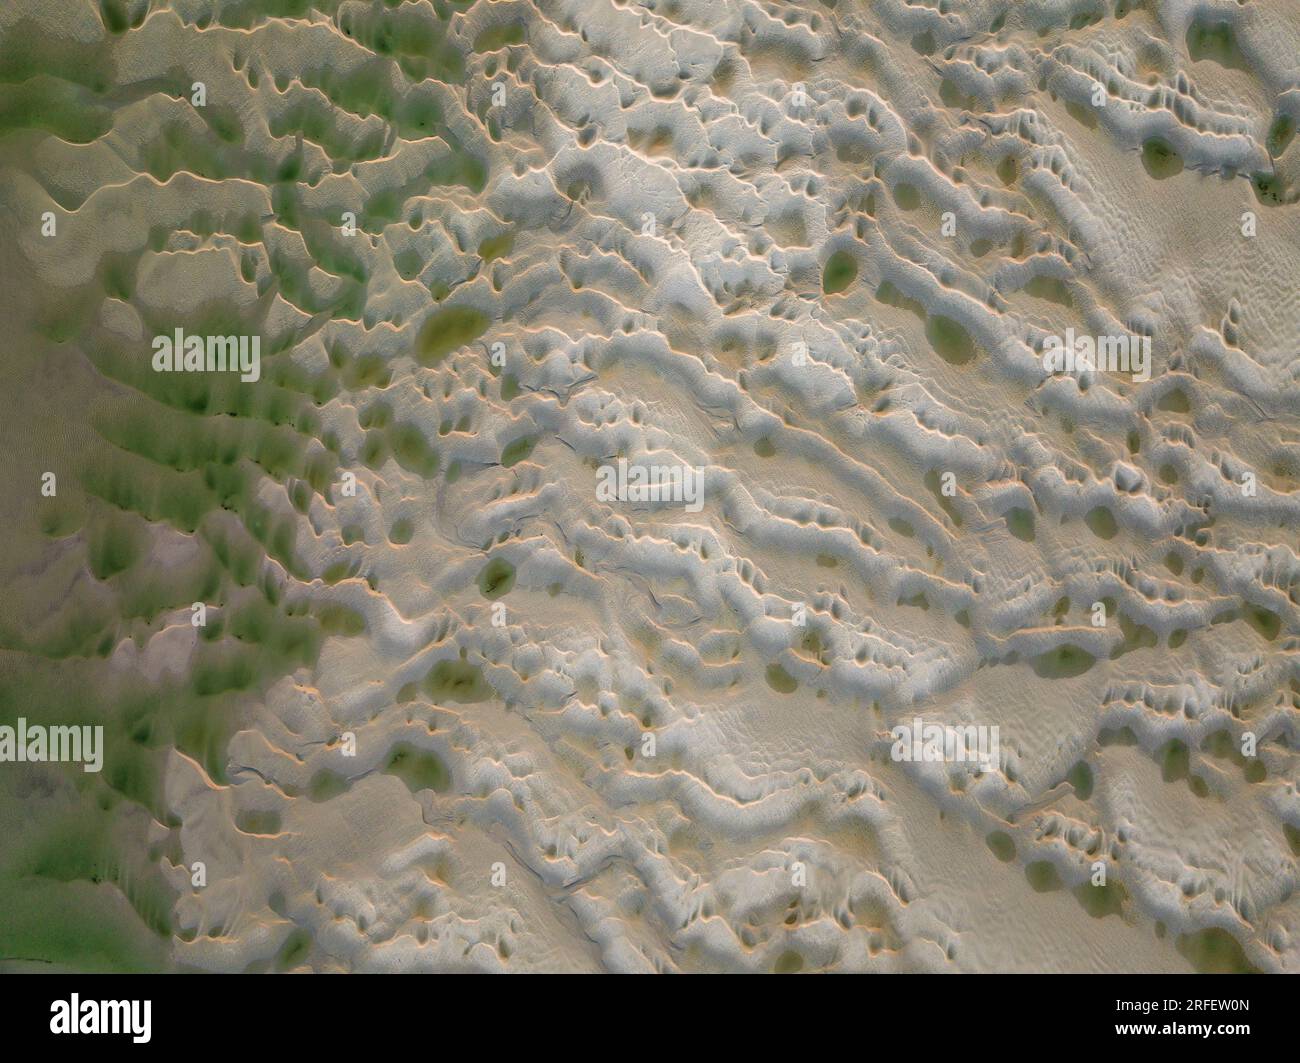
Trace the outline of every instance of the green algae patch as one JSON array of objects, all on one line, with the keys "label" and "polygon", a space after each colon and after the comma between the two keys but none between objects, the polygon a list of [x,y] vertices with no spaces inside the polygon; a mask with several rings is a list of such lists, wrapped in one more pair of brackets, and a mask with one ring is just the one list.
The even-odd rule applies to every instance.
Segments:
[{"label": "green algae patch", "polygon": [[1098,125],[1095,108],[1076,103],[1068,100],[1065,105],[1069,115],[1082,125],[1089,129],[1095,129]]},{"label": "green algae patch", "polygon": [[1285,152],[1295,134],[1295,122],[1289,115],[1279,114],[1273,122],[1267,135],[1266,142],[1267,149],[1270,155],[1276,158]]},{"label": "green algae patch", "polygon": [[464,704],[478,703],[489,700],[495,696],[495,692],[483,676],[480,668],[463,659],[441,660],[433,667],[424,680],[424,691],[436,702],[448,702]]},{"label": "green algae patch", "polygon": [[1051,892],[1061,889],[1063,885],[1055,865],[1048,860],[1030,862],[1025,869],[1025,875],[1031,887],[1037,892]]},{"label": "green algae patch", "polygon": [[514,242],[514,234],[508,232],[484,240],[478,245],[477,252],[478,256],[487,262],[507,256],[513,248]]},{"label": "green algae patch", "polygon": [[1203,18],[1197,18],[1191,24],[1186,35],[1188,53],[1193,61],[1210,61],[1229,69],[1249,70],[1249,66],[1237,43],[1233,27],[1228,21],[1213,21]]},{"label": "green algae patch", "polygon": [[998,860],[1005,863],[1014,860],[1016,853],[1014,842],[1010,835],[1004,831],[996,830],[989,833],[985,839],[988,847]]},{"label": "green algae patch", "polygon": [[1036,275],[1024,286],[1023,291],[1029,295],[1062,306],[1073,307],[1073,298],[1069,290],[1063,282],[1057,278],[1040,275]]},{"label": "green algae patch", "polygon": [[481,336],[490,324],[489,317],[472,307],[448,307],[436,311],[424,322],[417,337],[415,352],[416,362],[425,367],[431,367],[442,361],[447,355]]},{"label": "green algae patch", "polygon": [[1173,388],[1160,397],[1157,403],[1157,408],[1164,411],[1182,414],[1188,414],[1191,409],[1190,399],[1182,388]]},{"label": "green algae patch", "polygon": [[450,772],[440,758],[433,752],[403,742],[394,745],[385,762],[383,771],[401,779],[413,793],[423,790],[432,790],[438,793],[446,792],[450,788],[451,780]]},{"label": "green algae patch", "polygon": [[1180,935],[1176,944],[1177,950],[1192,966],[1198,974],[1257,974],[1262,972],[1249,961],[1241,945],[1231,933],[1218,927],[1214,927],[1193,933]]},{"label": "green algae patch", "polygon": [[1088,511],[1084,519],[1086,525],[1093,534],[1099,538],[1105,540],[1113,539],[1118,532],[1118,525],[1112,512],[1106,506],[1098,506]]},{"label": "green algae patch", "polygon": [[1137,736],[1130,726],[1125,725],[1117,729],[1103,728],[1098,732],[1098,744],[1103,747],[1115,746],[1128,747],[1133,747],[1139,744]]},{"label": "green algae patch", "polygon": [[1077,797],[1083,801],[1088,801],[1092,795],[1094,783],[1093,772],[1089,765],[1084,761],[1079,761],[1071,769],[1067,776],[1067,780],[1073,788]]},{"label": "green algae patch", "polygon": [[112,112],[96,104],[93,97],[85,89],[42,73],[20,84],[6,84],[0,98],[0,136],[22,129],[42,130],[74,144],[89,144],[108,133],[112,127]]},{"label": "green algae patch", "polygon": [[275,959],[274,967],[277,972],[282,973],[289,971],[304,964],[311,953],[312,941],[311,935],[304,929],[295,927],[287,936]]},{"label": "green algae patch", "polygon": [[363,616],[355,610],[340,603],[326,602],[314,607],[312,611],[322,634],[326,636],[356,637],[364,633],[366,625]]},{"label": "green algae patch", "polygon": [[1262,205],[1271,206],[1278,206],[1289,202],[1286,187],[1281,177],[1276,174],[1261,171],[1253,174],[1251,178],[1252,187],[1257,199]]},{"label": "green algae patch", "polygon": [[78,531],[83,525],[85,517],[84,507],[76,502],[57,498],[42,499],[38,511],[39,526],[42,534],[52,539],[64,538]]},{"label": "green algae patch", "polygon": [[920,301],[905,295],[891,282],[887,280],[881,283],[875,294],[876,299],[884,304],[909,311],[921,321],[927,321],[927,310]]},{"label": "green algae patch", "polygon": [[494,558],[487,563],[479,574],[477,582],[483,596],[490,599],[500,598],[509,592],[515,584],[516,572],[515,566],[503,558]]},{"label": "green algae patch", "polygon": [[405,545],[411,542],[414,532],[414,526],[412,520],[403,517],[394,522],[389,533],[389,541],[395,545]]},{"label": "green algae patch", "polygon": [[1009,532],[1018,539],[1025,542],[1032,542],[1036,539],[1034,514],[1028,509],[1021,507],[1012,507],[1004,515]]},{"label": "green algae patch", "polygon": [[966,365],[974,359],[977,353],[976,345],[965,328],[954,320],[942,315],[932,315],[927,319],[926,332],[927,338],[934,350],[949,364],[957,366]]},{"label": "green algae patch", "polygon": [[1128,900],[1129,895],[1123,883],[1117,879],[1111,878],[1103,885],[1094,885],[1089,881],[1081,884],[1073,890],[1073,895],[1091,918],[1100,919],[1111,915],[1122,916],[1124,903]]},{"label": "green algae patch", "polygon": [[[58,495],[21,511],[11,547],[15,570],[33,572],[31,602],[16,588],[0,622],[0,722],[104,726],[102,772],[52,764],[0,775],[0,956],[82,970],[164,970],[178,963],[169,938],[191,939],[209,929],[171,925],[176,891],[162,869],[181,862],[178,815],[164,802],[163,774],[174,749],[194,761],[215,786],[227,786],[229,739],[254,721],[267,688],[282,676],[314,669],[324,638],[362,633],[363,616],[325,598],[314,562],[309,572],[295,555],[317,496],[335,501],[341,447],[336,433],[322,433],[320,407],[344,392],[389,385],[387,360],[332,338],[320,368],[295,365],[292,351],[318,324],[268,324],[267,307],[277,294],[306,313],[372,326],[389,322],[364,320],[369,269],[306,189],[361,160],[380,157],[388,135],[432,137],[441,115],[431,85],[398,92],[394,61],[357,55],[357,63],[308,65],[292,74],[258,60],[259,47],[236,33],[235,68],[251,85],[281,94],[272,136],[322,146],[332,159],[298,149],[261,157],[245,143],[237,99],[216,100],[145,132],[129,165],[164,180],[180,171],[265,184],[281,237],[254,200],[223,207],[201,187],[181,194],[179,215],[140,231],[138,242],[106,251],[84,284],[49,300],[31,277],[18,295],[32,304],[34,324],[77,346],[78,359],[48,350],[42,333],[16,340],[15,408],[32,411],[16,429],[33,442],[34,476],[21,467],[14,482],[35,484],[42,468],[58,471]],[[17,34],[29,45],[0,55],[0,80],[14,89],[0,105],[0,128],[49,129],[76,143],[112,128],[112,110],[142,96],[186,98],[190,79],[177,69],[123,92],[105,48],[51,43],[44,26]],[[262,378],[254,385],[223,374],[152,372],[145,344],[110,335],[87,308],[103,298],[133,304],[144,335],[260,335]],[[447,28],[431,25],[428,5],[345,6],[356,41],[380,55],[408,53],[428,64],[441,60]],[[460,310],[390,322],[425,332],[421,354],[435,361],[487,327],[484,315]],[[370,451],[427,476],[438,471],[432,449],[389,418]],[[238,22],[308,13],[304,0],[229,1],[215,19]],[[165,648],[167,667],[148,684],[131,661],[166,625],[194,645]],[[430,180],[415,171],[375,203],[405,223]],[[139,0],[94,0],[111,33],[125,33],[148,13]],[[427,144],[448,177],[483,177],[454,138]],[[216,275],[170,274],[173,266],[228,255],[228,287]],[[59,404],[46,403],[39,370],[52,354],[59,363]],[[75,213],[80,193],[56,178],[50,193],[59,207]],[[347,780],[321,775],[307,788],[316,800],[336,794]],[[199,292],[193,313],[167,305],[160,292]],[[486,683],[449,678],[451,688],[491,697]],[[330,581],[368,574],[351,561],[328,572]],[[44,573],[30,563],[56,548],[64,560]],[[206,604],[206,627],[188,628],[193,602]],[[238,826],[261,832],[275,825],[242,816]],[[217,233],[233,237],[222,251],[207,245]],[[345,528],[344,541],[363,541],[361,528]],[[148,264],[161,265],[152,295]],[[380,116],[360,130],[354,117]]]},{"label": "green algae patch", "polygon": [[281,821],[280,815],[274,811],[260,810],[245,810],[237,813],[235,821],[236,828],[243,833],[260,836],[273,836],[280,833]]},{"label": "green algae patch", "polygon": [[351,780],[327,769],[323,769],[316,772],[312,777],[308,785],[307,795],[309,800],[314,803],[319,803],[333,799],[349,791]]},{"label": "green algae patch", "polygon": [[482,30],[474,39],[472,47],[473,52],[493,52],[507,46],[523,44],[525,37],[524,27],[518,23],[505,23]]},{"label": "green algae patch", "polygon": [[503,450],[501,456],[501,464],[506,467],[511,467],[530,456],[538,440],[534,437],[523,437],[508,444]]},{"label": "green algae patch", "polygon": [[822,286],[824,294],[831,295],[845,291],[856,278],[858,273],[857,260],[849,253],[843,250],[832,253],[828,258],[823,270]]},{"label": "green algae patch", "polygon": [[[124,958],[137,948],[153,954],[153,935],[162,940],[172,933],[171,912],[175,894],[159,867],[150,859],[148,847],[122,844],[130,839],[116,805],[102,797],[97,804],[72,812],[53,812],[42,815],[38,831],[29,831],[15,847],[11,831],[0,882],[0,896],[24,896],[34,909],[58,898],[84,897],[95,911],[116,910]],[[17,932],[16,922],[26,920],[26,914],[6,911],[0,920],[0,955],[11,956],[5,934]],[[27,929],[65,953],[60,928],[52,927]],[[28,886],[51,892],[49,899],[27,893]],[[27,952],[25,958],[46,958],[50,953]],[[77,780],[85,788],[96,789],[96,784]]]},{"label": "green algae patch", "polygon": [[773,970],[774,974],[793,974],[802,971],[804,966],[804,960],[801,954],[793,950],[785,950],[776,960]]},{"label": "green algae patch", "polygon": [[0,951],[5,957],[39,963],[42,970],[58,970],[61,966],[81,973],[149,973],[169,968],[170,940],[151,932],[134,914],[129,903],[111,883],[79,881],[61,882],[27,879],[14,882],[0,880]]},{"label": "green algae patch", "polygon": [[103,581],[128,570],[142,557],[146,535],[143,521],[130,515],[109,510],[89,531],[87,553],[90,570],[96,579]]},{"label": "green algae patch", "polygon": [[343,367],[341,377],[343,386],[352,391],[359,391],[371,388],[386,388],[391,378],[391,372],[384,358],[378,354],[363,354],[349,360]]},{"label": "green algae patch", "polygon": [[1054,649],[1041,654],[1033,659],[1032,666],[1034,671],[1040,678],[1057,679],[1073,678],[1086,673],[1097,660],[1093,655],[1082,649],[1071,644],[1065,644]]},{"label": "green algae patch", "polygon": [[1161,764],[1161,774],[1163,782],[1170,783],[1187,780],[1190,775],[1190,750],[1186,743],[1178,739],[1172,739],[1164,745],[1158,754]]},{"label": "green algae patch", "polygon": [[1158,137],[1152,137],[1144,142],[1142,149],[1142,163],[1150,177],[1157,180],[1165,180],[1182,172],[1184,165],[1182,158],[1168,142]]},{"label": "green algae patch", "polygon": [[1250,783],[1262,782],[1267,776],[1267,768],[1261,760],[1254,756],[1248,757],[1243,754],[1240,747],[1227,730],[1220,730],[1207,737],[1201,744],[1201,750],[1208,753],[1218,759],[1229,761],[1241,770],[1246,781]]},{"label": "green algae patch", "polygon": [[1252,603],[1246,603],[1242,613],[1243,617],[1251,628],[1264,639],[1268,641],[1276,640],[1281,630],[1281,619],[1275,612]]},{"label": "green algae patch", "polygon": [[917,189],[911,184],[904,182],[896,185],[893,190],[893,194],[895,201],[900,208],[906,211],[916,210],[921,204],[921,198]]},{"label": "green algae patch", "polygon": [[777,692],[785,694],[793,693],[798,687],[798,681],[792,676],[778,663],[773,663],[767,666],[765,676],[768,685]]},{"label": "green algae patch", "polygon": [[418,427],[409,423],[391,425],[387,431],[387,442],[393,457],[404,470],[430,480],[436,475],[439,463],[437,454]]},{"label": "green algae patch", "polygon": [[357,573],[360,563],[358,559],[345,559],[335,562],[326,567],[321,576],[322,581],[328,585],[332,586],[344,580],[353,578]]}]

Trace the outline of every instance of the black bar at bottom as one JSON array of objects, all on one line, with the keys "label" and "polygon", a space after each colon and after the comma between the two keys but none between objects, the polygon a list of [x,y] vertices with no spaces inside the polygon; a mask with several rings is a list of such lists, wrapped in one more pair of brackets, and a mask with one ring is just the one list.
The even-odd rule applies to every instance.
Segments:
[{"label": "black bar at bottom", "polygon": [[[490,1045],[498,1036],[518,1050],[520,1038],[535,1037],[539,1051],[557,1038],[571,1050],[607,1044],[609,1035],[641,1041],[658,1029],[665,1038],[664,1049],[689,1047],[693,1058],[715,1051],[728,1060],[759,1036],[764,1053],[844,1036],[878,1044],[878,1034],[1008,1052],[1094,1045],[1101,1040],[1141,1045],[1177,1043],[1182,1050],[1198,1042],[1219,1053],[1244,1040],[1255,1046],[1296,1044],[1296,983],[1277,977],[1128,975],[847,976],[814,982],[804,979],[713,978],[706,987],[686,979],[643,979],[632,989],[624,979],[548,976],[488,980],[456,976],[281,976],[272,984],[248,976],[11,974],[0,977],[0,1012],[6,1033],[20,1043],[89,1048],[111,1041],[130,1050],[238,1046],[242,1052],[274,1049],[339,1052],[411,1049],[427,1036],[431,1052],[445,1052],[449,1037]],[[773,1020],[755,1027],[756,1008]]]}]

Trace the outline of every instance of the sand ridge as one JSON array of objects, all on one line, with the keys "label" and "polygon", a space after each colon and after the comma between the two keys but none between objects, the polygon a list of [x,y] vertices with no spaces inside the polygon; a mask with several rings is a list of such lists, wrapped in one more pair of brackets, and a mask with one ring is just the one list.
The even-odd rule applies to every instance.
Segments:
[{"label": "sand ridge", "polygon": [[[7,483],[23,512],[5,574],[1,703],[107,722],[104,776],[74,785],[55,769],[0,772],[0,819],[17,839],[0,872],[10,910],[0,953],[90,966],[227,970],[986,971],[1297,970],[1300,439],[1297,7],[1289,3],[756,3],[745,0],[327,3],[78,2],[62,13],[22,0],[0,12],[0,195],[4,195],[15,406]],[[151,372],[150,341],[174,332],[260,337],[261,376]],[[1048,372],[1043,347],[1065,334],[1149,338],[1150,374]],[[894,727],[997,727],[997,765],[896,759]],[[621,466],[699,471],[700,498],[608,498],[597,485]],[[51,940],[51,913],[78,905],[103,916],[113,935]],[[59,473],[56,498],[34,490],[45,469]]]}]

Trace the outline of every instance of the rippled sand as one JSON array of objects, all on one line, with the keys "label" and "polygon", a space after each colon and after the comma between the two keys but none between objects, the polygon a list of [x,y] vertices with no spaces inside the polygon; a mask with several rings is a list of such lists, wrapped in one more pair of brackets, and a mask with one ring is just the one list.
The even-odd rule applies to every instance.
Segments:
[{"label": "rippled sand", "polygon": [[[0,7],[0,244],[6,547],[0,559],[0,720],[105,726],[104,768],[0,763],[0,959],[84,969],[559,971],[1300,971],[1300,493],[1300,4],[1296,0],[760,3],[749,0],[319,3],[302,0],[11,0]],[[176,331],[260,338],[260,376],[153,371],[152,339]],[[1149,380],[1121,372],[1049,374],[1041,350],[1065,333],[1150,338]],[[996,764],[897,760],[893,728],[915,722],[998,729]],[[702,471],[696,499],[620,501],[597,488],[618,463]]]}]

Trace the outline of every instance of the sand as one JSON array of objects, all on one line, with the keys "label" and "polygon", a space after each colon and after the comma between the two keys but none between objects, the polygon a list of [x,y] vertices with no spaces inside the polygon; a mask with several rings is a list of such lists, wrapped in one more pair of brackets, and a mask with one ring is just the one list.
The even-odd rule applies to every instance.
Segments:
[{"label": "sand", "polygon": [[[0,722],[105,726],[105,767],[0,762],[0,961],[87,970],[330,971],[1300,971],[1300,146],[1300,3],[1290,0],[758,4],[747,0],[334,1],[12,0],[0,7],[0,244],[6,549],[0,557]],[[259,373],[152,368],[153,341],[182,336],[258,338]],[[1133,342],[1134,363],[1070,374],[1045,368],[1042,352],[1066,333]],[[995,737],[989,760],[908,756],[934,726]]]}]

